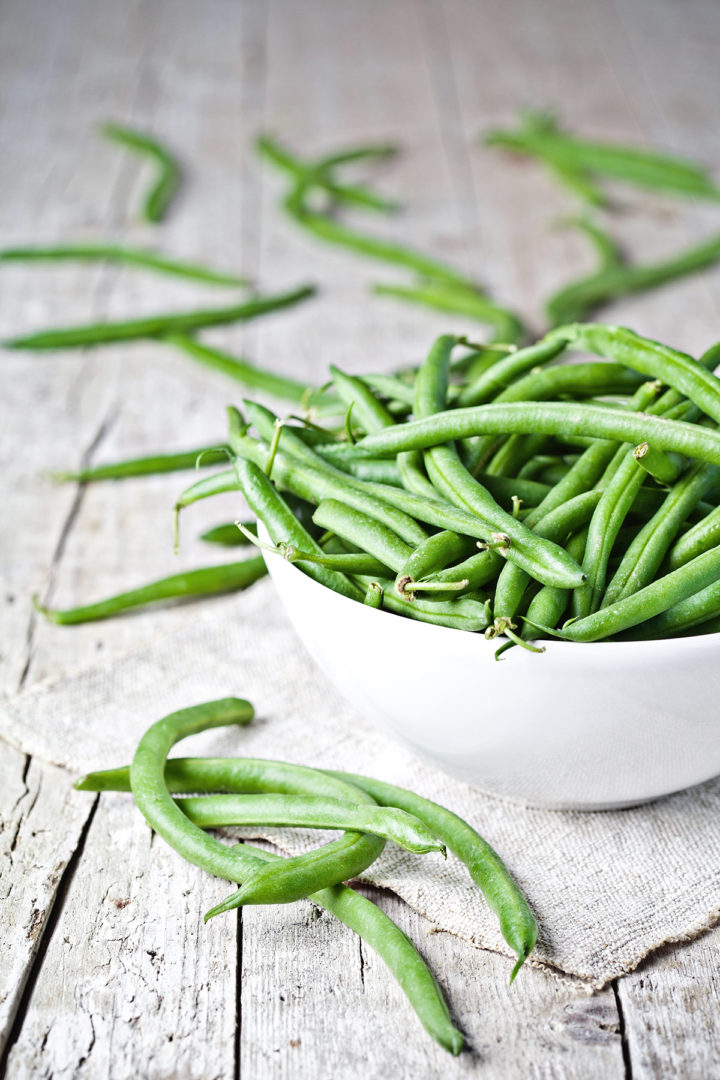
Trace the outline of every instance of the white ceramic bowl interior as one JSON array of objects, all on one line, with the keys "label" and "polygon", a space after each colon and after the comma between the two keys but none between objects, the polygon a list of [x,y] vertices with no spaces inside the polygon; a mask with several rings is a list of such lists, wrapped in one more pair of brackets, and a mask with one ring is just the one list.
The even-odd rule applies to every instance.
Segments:
[{"label": "white ceramic bowl interior", "polygon": [[555,641],[539,656],[517,647],[495,661],[496,644],[481,635],[422,623],[352,601],[319,584],[279,556],[268,554],[265,559],[283,605],[303,643],[343,696],[367,716],[427,760],[484,791],[527,804],[551,808],[600,809],[636,804],[694,785],[720,774],[720,727],[716,710],[720,694],[720,634],[647,642],[577,644]]}]

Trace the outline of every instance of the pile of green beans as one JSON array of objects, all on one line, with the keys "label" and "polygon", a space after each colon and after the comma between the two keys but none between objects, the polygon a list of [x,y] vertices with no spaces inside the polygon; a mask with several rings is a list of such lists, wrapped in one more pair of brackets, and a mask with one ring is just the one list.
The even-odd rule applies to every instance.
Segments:
[{"label": "pile of green beans", "polygon": [[[306,898],[335,915],[377,952],[399,983],[427,1032],[448,1052],[459,1054],[465,1039],[454,1025],[437,981],[406,935],[375,905],[343,883],[367,870],[390,840],[415,855],[451,852],[464,864],[499,921],[503,936],[517,956],[511,983],[537,943],[537,924],[523,895],[497,853],[467,823],[447,809],[408,790],[360,775],[331,772],[276,761],[244,758],[167,759],[170,750],[179,740],[203,730],[231,725],[246,725],[253,719],[254,709],[245,699],[227,698],[179,710],[154,723],[142,737],[130,766],[88,774],[74,785],[84,791],[132,791],[136,804],[152,829],[188,862],[241,887],[205,915],[206,919],[247,904],[285,904]],[[205,830],[239,825],[343,830],[344,837],[296,857],[282,858],[244,843],[231,848]]]},{"label": "pile of green beans", "polygon": [[[619,327],[591,323],[559,326],[536,344],[497,359],[478,375],[454,368],[451,357],[461,340],[448,334],[438,338],[417,371],[402,380],[401,399],[412,389],[412,413],[398,415],[395,383],[331,370],[333,391],[349,412],[346,424],[309,429],[280,419],[259,403],[245,400],[243,413],[229,409],[231,466],[191,485],[178,499],[178,510],[222,491],[239,489],[272,540],[271,551],[296,563],[300,570],[348,598],[413,619],[505,639],[538,652],[545,646],[531,643],[554,637],[583,642],[642,635],[647,622],[648,637],[715,630],[720,608],[715,580],[720,576],[720,380],[712,373],[720,360],[719,345],[698,359]],[[526,479],[523,474],[539,453],[549,484]],[[362,464],[386,463],[387,479],[379,481],[361,473]],[[588,364],[582,353],[600,358]],[[307,508],[301,523],[296,508]]]}]

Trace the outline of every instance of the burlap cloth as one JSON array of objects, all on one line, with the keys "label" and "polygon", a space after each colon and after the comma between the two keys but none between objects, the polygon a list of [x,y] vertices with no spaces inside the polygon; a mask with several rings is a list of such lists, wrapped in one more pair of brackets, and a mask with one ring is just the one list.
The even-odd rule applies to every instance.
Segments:
[{"label": "burlap cloth", "polygon": [[[342,701],[306,653],[293,632],[268,581],[261,582],[247,593],[211,603],[191,623],[104,665],[46,682],[0,704],[0,733],[15,747],[76,772],[128,763],[140,735],[155,718],[182,706],[233,694],[251,699],[258,717],[249,728],[210,732],[183,742],[176,752],[250,755],[363,772],[408,787],[442,803],[469,820],[500,853],[530,900],[541,930],[533,962],[597,988],[633,968],[657,946],[694,937],[720,919],[720,779],[637,809],[599,813],[557,812],[527,809],[484,795],[422,763],[379,733]],[[443,931],[453,933],[479,947],[510,955],[491,913],[459,862],[436,855],[412,857],[390,845],[363,878],[393,891]],[[252,830],[292,853],[318,843],[318,834]]]}]

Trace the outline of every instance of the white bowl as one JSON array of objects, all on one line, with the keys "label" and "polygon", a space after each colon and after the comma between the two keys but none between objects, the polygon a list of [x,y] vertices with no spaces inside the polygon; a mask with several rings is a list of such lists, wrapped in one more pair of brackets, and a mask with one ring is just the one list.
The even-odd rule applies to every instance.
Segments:
[{"label": "white bowl", "polygon": [[286,611],[303,643],[346,700],[428,761],[484,791],[534,806],[559,809],[603,809],[638,804],[720,775],[720,727],[716,710],[720,694],[720,634],[647,642],[577,644],[555,641],[539,656],[516,647],[498,662],[493,658],[498,642],[486,641],[482,635],[421,623],[352,601],[315,582],[283,558],[268,553],[267,566]]}]

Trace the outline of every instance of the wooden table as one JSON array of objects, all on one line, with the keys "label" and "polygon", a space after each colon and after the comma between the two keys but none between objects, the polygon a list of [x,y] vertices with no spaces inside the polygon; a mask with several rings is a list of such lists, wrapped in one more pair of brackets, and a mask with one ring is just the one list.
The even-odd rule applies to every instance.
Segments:
[{"label": "wooden table", "polygon": [[[418,357],[447,322],[442,316],[367,296],[367,283],[393,274],[314,243],[293,229],[276,208],[282,184],[258,164],[251,143],[258,130],[271,129],[308,154],[369,138],[398,140],[406,152],[383,172],[384,187],[407,204],[403,214],[377,227],[456,260],[539,327],[540,298],[590,262],[584,238],[553,225],[573,204],[537,167],[480,147],[478,133],[525,105],[559,104],[567,124],[597,135],[657,145],[720,162],[718,5],[700,0],[533,4],[532,0],[327,0],[172,0],[4,0],[0,38],[3,102],[0,212],[5,243],[108,236],[159,247],[244,271],[269,290],[309,280],[322,284],[322,298],[288,313],[207,336],[287,373],[318,379],[333,360],[350,369],[390,367]],[[121,795],[94,799],[70,791],[67,773],[5,747],[1,760],[3,941],[0,1006],[6,1075],[54,1077],[480,1077],[514,1078],[720,1077],[717,962],[720,930],[657,953],[636,972],[593,996],[531,969],[509,991],[507,961],[438,933],[390,895],[373,896],[416,940],[439,975],[472,1049],[451,1061],[423,1033],[379,961],[347,929],[305,905],[246,912],[203,928],[201,915],[216,894],[209,881],[156,842]],[[169,508],[184,476],[84,487],[52,485],[45,470],[161,448],[183,448],[222,437],[224,404],[238,389],[156,343],[97,350],[3,356],[3,474],[10,486],[2,528],[3,678],[11,691],[124,650],[193,618],[190,606],[66,630],[50,627],[30,612],[30,593],[65,606],[170,572]],[[217,300],[223,293],[117,268],[75,265],[61,268],[3,268],[2,333]],[[611,318],[682,347],[697,351],[719,337],[720,276],[716,271],[613,307]],[[168,224],[153,230],[136,219],[146,174],[134,158],[96,136],[96,124],[107,117],[154,129],[176,146],[187,166],[187,183]],[[717,229],[717,210],[624,192],[616,227],[629,248],[649,260]],[[224,516],[216,506],[189,519],[181,566],[213,560],[191,536]]]}]

